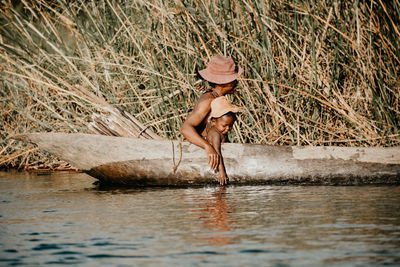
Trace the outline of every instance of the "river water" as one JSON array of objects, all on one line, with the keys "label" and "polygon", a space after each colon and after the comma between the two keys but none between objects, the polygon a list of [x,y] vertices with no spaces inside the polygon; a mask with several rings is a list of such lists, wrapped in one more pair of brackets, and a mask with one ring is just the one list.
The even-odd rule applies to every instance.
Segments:
[{"label": "river water", "polygon": [[168,266],[322,266],[361,266],[400,265],[400,186],[230,186],[223,188],[212,186],[189,188],[146,188],[138,189],[100,188],[92,184],[95,180],[85,174],[61,172],[51,174],[20,172],[0,172],[0,266],[26,265],[31,266],[69,264],[83,266],[139,266],[143,265]]}]

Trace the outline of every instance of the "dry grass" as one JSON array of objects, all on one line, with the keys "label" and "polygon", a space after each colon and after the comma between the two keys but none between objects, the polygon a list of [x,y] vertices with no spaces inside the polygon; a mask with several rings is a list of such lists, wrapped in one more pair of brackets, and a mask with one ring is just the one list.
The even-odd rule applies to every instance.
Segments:
[{"label": "dry grass", "polygon": [[106,112],[109,105],[117,106],[136,116],[138,120],[165,138],[179,138],[179,127],[201,93],[196,89],[203,85],[195,72],[204,67],[210,56],[219,53],[231,56],[245,69],[238,92],[231,100],[245,109],[232,133],[232,141],[280,145],[394,146],[400,144],[400,4],[399,0],[357,2],[337,1],[323,2],[299,1],[213,0],[191,1],[134,0],[120,1],[101,0],[93,1],[43,1],[24,0],[13,6],[9,0],[1,4],[0,53],[1,70],[0,113],[0,165],[14,167],[60,165],[43,153],[23,144],[11,141],[7,137],[15,133],[44,131],[65,132],[85,132],[93,112]]}]

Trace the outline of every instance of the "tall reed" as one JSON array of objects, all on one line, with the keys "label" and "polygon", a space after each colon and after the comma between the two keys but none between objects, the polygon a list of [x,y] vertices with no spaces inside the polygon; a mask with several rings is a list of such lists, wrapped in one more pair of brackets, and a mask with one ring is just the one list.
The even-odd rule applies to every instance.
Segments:
[{"label": "tall reed", "polygon": [[244,69],[238,92],[231,100],[244,108],[230,138],[235,142],[241,142],[282,145],[389,146],[400,145],[400,0],[384,1],[330,1],[190,0],[186,1],[140,0],[113,1],[109,0],[69,1],[22,0],[5,2],[1,6],[0,47],[1,51],[0,130],[0,165],[18,167],[39,165],[52,166],[46,154],[26,145],[14,142],[6,138],[11,134],[43,131],[66,132],[85,132],[93,112],[105,112],[108,104],[119,107],[136,116],[141,122],[166,139],[180,138],[180,126],[201,93],[198,89],[204,84],[195,73],[204,67],[213,54],[231,55]]}]

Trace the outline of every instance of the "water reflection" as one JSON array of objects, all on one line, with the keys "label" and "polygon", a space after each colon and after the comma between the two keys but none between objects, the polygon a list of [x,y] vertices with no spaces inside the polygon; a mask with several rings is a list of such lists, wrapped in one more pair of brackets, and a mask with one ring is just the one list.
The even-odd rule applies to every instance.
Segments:
[{"label": "water reflection", "polygon": [[204,199],[204,203],[200,204],[201,209],[201,213],[199,218],[207,232],[211,233],[207,239],[209,244],[215,246],[222,246],[234,243],[233,242],[233,239],[228,232],[233,229],[233,222],[230,215],[232,212],[231,208],[228,206],[227,201],[226,187],[221,186],[221,187],[215,189],[215,190],[209,197]]},{"label": "water reflection", "polygon": [[400,187],[374,186],[354,187],[256,186],[242,187],[238,186],[220,187],[123,189],[106,189],[93,186],[93,179],[83,174],[67,174],[38,175],[18,173],[13,175],[0,173],[0,265],[13,264],[43,265],[47,263],[67,263],[91,266],[131,265],[134,258],[134,265],[204,265],[210,262],[214,265],[265,265],[301,265],[305,266],[329,264],[336,265],[351,265],[355,262],[361,265],[392,264],[400,261]]}]

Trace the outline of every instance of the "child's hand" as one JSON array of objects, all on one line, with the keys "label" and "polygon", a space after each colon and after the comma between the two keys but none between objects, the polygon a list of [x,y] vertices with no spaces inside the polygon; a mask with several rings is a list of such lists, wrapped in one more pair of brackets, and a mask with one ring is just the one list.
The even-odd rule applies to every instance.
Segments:
[{"label": "child's hand", "polygon": [[220,158],[220,157],[213,147],[210,145],[208,146],[206,146],[205,149],[207,155],[208,161],[209,167],[210,165],[211,170],[213,170],[217,169],[219,164]]},{"label": "child's hand", "polygon": [[220,185],[227,185],[229,180],[225,172],[219,172],[219,179]]}]

